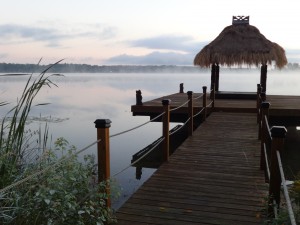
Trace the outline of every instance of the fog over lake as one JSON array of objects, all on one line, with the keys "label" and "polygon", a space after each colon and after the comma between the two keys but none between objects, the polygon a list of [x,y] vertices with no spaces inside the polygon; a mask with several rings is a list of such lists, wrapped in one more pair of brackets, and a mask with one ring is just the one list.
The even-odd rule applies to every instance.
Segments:
[{"label": "fog over lake", "polygon": [[[45,126],[45,122],[35,118],[42,118],[48,122],[49,132],[53,140],[63,137],[79,149],[85,147],[96,140],[96,129],[93,122],[97,119],[110,119],[112,122],[110,130],[110,134],[118,133],[136,126],[148,121],[150,117],[132,116],[131,111],[131,105],[135,104],[135,91],[141,89],[144,101],[178,92],[180,83],[184,83],[184,91],[202,92],[202,86],[210,87],[210,70],[199,74],[195,73],[165,73],[161,74],[155,73],[130,73],[65,74],[59,77],[54,76],[50,78],[58,87],[44,88],[38,95],[34,105],[40,103],[52,103],[44,106],[33,107],[30,116],[33,120],[29,126],[34,127]],[[120,171],[130,164],[132,155],[158,138],[161,134],[162,127],[160,123],[150,123],[143,127],[120,136],[111,139],[111,175]],[[223,72],[221,68],[219,91],[240,91],[255,92],[260,79],[260,70],[250,70],[246,68],[244,72],[232,70]],[[300,95],[300,72],[293,72],[269,70],[267,81],[267,94],[290,95]],[[9,77],[0,77],[0,101],[6,101],[12,104],[0,107],[1,118],[14,106],[27,81],[28,76],[19,76]],[[135,168],[130,168],[115,177],[116,181],[122,188],[121,199],[113,203],[115,208],[119,207],[125,199],[131,195],[154,171],[153,169],[143,169],[142,180],[135,180]],[[96,146],[93,146],[86,152],[96,154]]]}]

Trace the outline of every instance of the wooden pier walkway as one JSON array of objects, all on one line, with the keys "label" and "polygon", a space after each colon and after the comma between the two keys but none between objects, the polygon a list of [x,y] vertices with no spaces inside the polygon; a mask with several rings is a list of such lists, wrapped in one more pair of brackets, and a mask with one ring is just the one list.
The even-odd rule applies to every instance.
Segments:
[{"label": "wooden pier walkway", "polygon": [[213,112],[200,127],[195,130],[194,134],[183,143],[170,158],[169,162],[163,163],[154,174],[117,212],[118,224],[139,225],[153,224],[170,225],[208,224],[225,225],[262,224],[262,218],[264,206],[264,199],[267,195],[267,187],[264,181],[264,174],[259,168],[260,141],[258,141],[258,131],[255,113]]}]

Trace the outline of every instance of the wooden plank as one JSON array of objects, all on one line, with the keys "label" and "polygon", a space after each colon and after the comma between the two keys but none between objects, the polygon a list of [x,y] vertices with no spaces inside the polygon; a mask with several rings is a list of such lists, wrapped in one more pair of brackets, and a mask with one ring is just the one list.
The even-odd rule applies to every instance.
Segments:
[{"label": "wooden plank", "polygon": [[267,194],[267,187],[264,183],[264,177],[263,172],[259,170],[259,157],[260,143],[257,139],[256,115],[248,113],[220,113],[214,112],[207,119],[176,151],[170,158],[169,162],[163,164],[154,174],[117,212],[118,224],[225,224],[262,224],[262,211],[264,207],[264,198]]}]

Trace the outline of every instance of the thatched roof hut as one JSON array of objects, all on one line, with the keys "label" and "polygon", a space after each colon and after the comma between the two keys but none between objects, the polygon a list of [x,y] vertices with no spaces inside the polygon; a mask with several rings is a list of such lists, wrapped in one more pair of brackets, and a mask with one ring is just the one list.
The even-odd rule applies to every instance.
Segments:
[{"label": "thatched roof hut", "polygon": [[233,24],[224,28],[222,32],[210,43],[203,48],[195,57],[194,61],[194,65],[198,65],[202,67],[209,67],[212,65],[224,65],[228,66],[241,65],[253,65],[257,66],[270,64],[274,61],[277,67],[280,68],[287,64],[287,61],[284,49],[276,43],[270,41],[263,35],[260,32],[257,28],[249,24],[249,16],[246,17],[242,16],[233,16]]},{"label": "thatched roof hut", "polygon": [[262,64],[266,64],[275,61],[277,67],[281,68],[288,63],[287,62],[284,49],[277,44],[265,38],[255,26],[249,25],[249,17],[244,17],[237,19],[237,17],[233,17],[233,24],[224,28],[222,32],[210,43],[203,48],[196,56],[193,63],[202,67],[210,67],[211,64],[215,64],[231,66],[236,65],[254,65],[259,66]]}]

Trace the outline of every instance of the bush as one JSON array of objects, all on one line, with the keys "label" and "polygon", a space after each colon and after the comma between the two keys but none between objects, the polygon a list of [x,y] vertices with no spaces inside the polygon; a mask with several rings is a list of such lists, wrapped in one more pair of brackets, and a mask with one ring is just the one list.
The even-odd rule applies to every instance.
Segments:
[{"label": "bush", "polygon": [[[47,70],[44,70],[34,81],[32,75],[26,84],[22,95],[18,101],[17,105],[9,112],[10,118],[4,117],[1,124],[0,135],[0,224],[16,224],[20,225],[33,224],[45,224],[49,225],[54,224],[103,224],[104,221],[111,222],[115,221],[112,210],[106,205],[106,201],[109,196],[106,193],[106,189],[110,182],[102,182],[98,184],[95,176],[94,157],[90,155],[85,155],[82,163],[78,158],[75,147],[70,145],[63,137],[55,141],[55,149],[46,149],[47,137],[47,129],[45,129],[45,134],[43,140],[41,140],[41,132],[32,132],[24,129],[35,97],[43,86],[48,86],[50,87],[54,85],[46,74]],[[27,144],[31,142],[43,147],[38,147]],[[29,141],[29,139],[35,138],[38,136],[37,141]],[[7,104],[2,102],[0,105]]]}]

